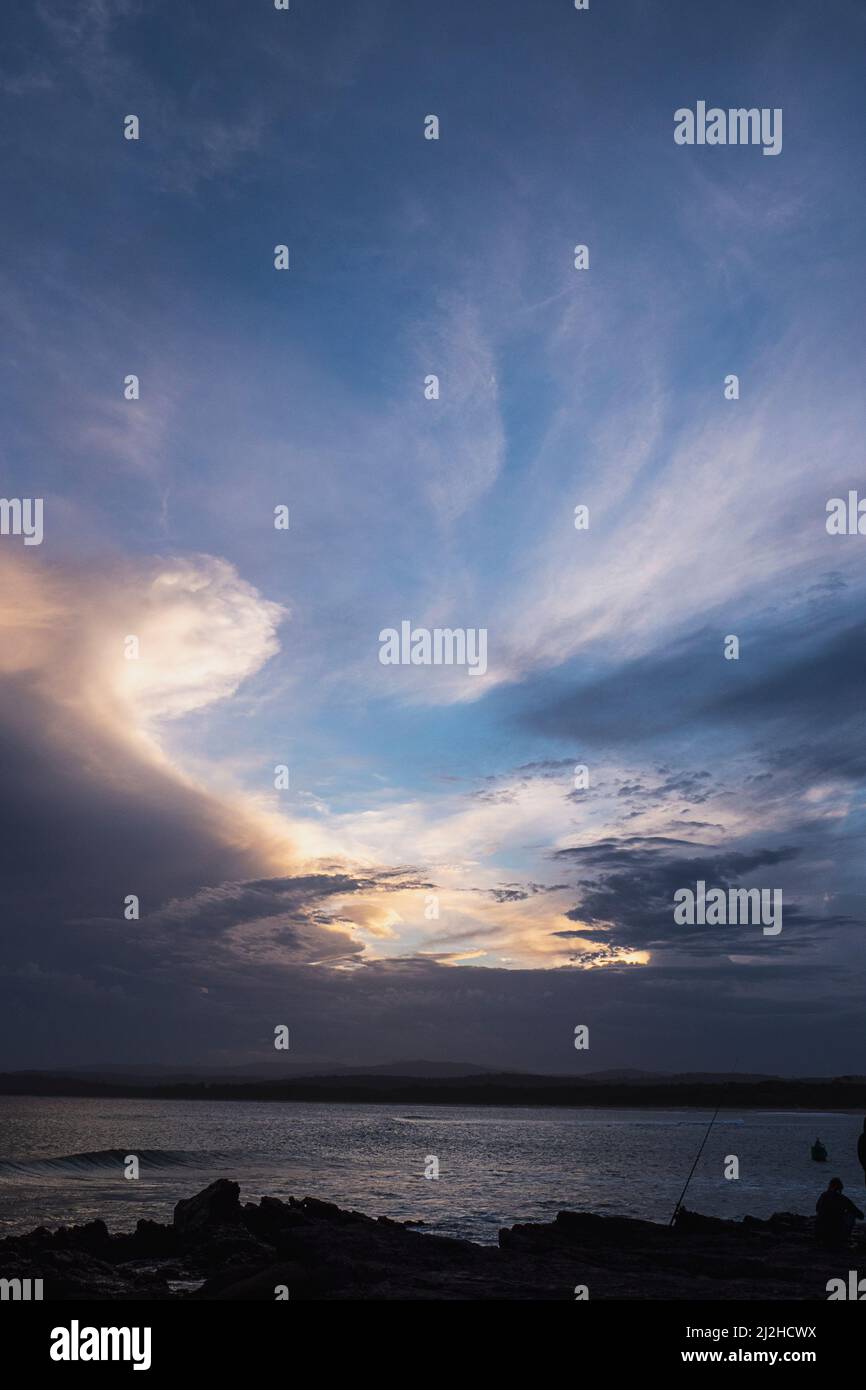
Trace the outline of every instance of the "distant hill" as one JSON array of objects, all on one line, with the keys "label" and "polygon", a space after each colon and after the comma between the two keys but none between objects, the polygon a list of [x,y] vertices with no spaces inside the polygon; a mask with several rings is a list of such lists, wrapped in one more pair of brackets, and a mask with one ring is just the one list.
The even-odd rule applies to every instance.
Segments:
[{"label": "distant hill", "polygon": [[621,1069],[588,1073],[580,1077],[582,1081],[598,1083],[623,1082],[650,1085],[663,1083],[667,1084],[724,1083],[731,1081],[742,1082],[760,1082],[783,1079],[773,1074],[728,1072],[689,1072],[679,1073],[651,1072],[629,1069]]},{"label": "distant hill", "polygon": [[353,1076],[427,1077],[434,1078],[491,1075],[495,1074],[493,1068],[471,1063],[445,1062],[436,1062],[417,1060],[382,1064],[375,1066],[362,1066],[342,1069],[343,1074]]},{"label": "distant hill", "polygon": [[358,1072],[347,1070],[337,1074],[280,1076],[250,1080],[226,1079],[159,1080],[84,1074],[10,1073],[0,1076],[0,1095],[104,1097],[176,1100],[229,1100],[283,1102],[353,1102],[395,1104],[508,1105],[636,1108],[693,1106],[697,1108],[843,1110],[866,1113],[866,1078],[859,1076],[796,1079],[775,1077],[757,1078],[701,1073],[654,1077],[648,1074],[613,1080],[604,1073],[581,1077],[489,1072],[477,1067],[472,1073],[420,1076],[412,1072],[396,1073],[390,1068],[432,1066],[461,1069],[463,1065],[409,1062]]}]

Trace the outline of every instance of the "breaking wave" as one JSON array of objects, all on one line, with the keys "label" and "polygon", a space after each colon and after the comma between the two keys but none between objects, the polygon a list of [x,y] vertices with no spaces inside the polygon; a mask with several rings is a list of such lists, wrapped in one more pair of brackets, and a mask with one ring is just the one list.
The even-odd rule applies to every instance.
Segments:
[{"label": "breaking wave", "polygon": [[31,1176],[70,1173],[82,1175],[122,1169],[128,1156],[133,1154],[138,1158],[141,1171],[171,1168],[194,1167],[207,1167],[222,1161],[234,1161],[234,1155],[217,1151],[191,1151],[135,1148],[131,1146],[125,1149],[112,1149],[70,1154],[47,1158],[0,1159],[0,1177]]}]

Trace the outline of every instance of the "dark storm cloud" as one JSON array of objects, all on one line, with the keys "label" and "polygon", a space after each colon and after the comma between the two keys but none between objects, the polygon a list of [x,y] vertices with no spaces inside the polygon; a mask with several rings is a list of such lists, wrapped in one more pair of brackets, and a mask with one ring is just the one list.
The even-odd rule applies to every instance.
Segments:
[{"label": "dark storm cloud", "polygon": [[[856,954],[853,932],[865,919],[862,867],[847,841],[844,818],[831,814],[838,796],[818,799],[815,815],[791,823],[789,810],[814,783],[856,783],[866,776],[866,746],[862,737],[862,711],[866,685],[866,625],[849,604],[834,607],[846,587],[829,576],[795,599],[803,605],[792,620],[790,606],[764,616],[742,632],[739,662],[723,661],[721,637],[737,623],[695,633],[610,674],[564,689],[560,678],[549,683],[558,693],[534,697],[523,718],[535,729],[570,740],[580,734],[585,749],[640,745],[642,758],[660,753],[655,779],[644,774],[625,778],[617,789],[624,826],[670,798],[681,798],[680,819],[661,824],[668,835],[611,837],[558,852],[558,862],[573,864],[580,872],[575,906],[566,916],[588,926],[555,933],[563,940],[584,939],[600,949],[652,950],[655,964],[665,955],[722,961],[726,952],[745,951],[764,962],[784,956],[809,957],[816,983],[836,949]],[[710,887],[781,887],[784,901],[782,935],[772,939],[746,927],[680,927],[673,922],[673,893],[702,879]],[[685,819],[689,807],[708,804],[716,794],[736,799],[754,827],[734,844],[725,844],[723,825]],[[774,826],[781,813],[787,826],[781,846]],[[753,767],[731,760],[745,752]],[[675,822],[693,839],[677,839]],[[834,947],[828,932],[847,945]],[[682,766],[670,755],[676,746]]]},{"label": "dark storm cloud", "polygon": [[[260,880],[237,881],[204,887],[186,899],[174,899],[141,919],[140,928],[146,952],[158,952],[161,960],[189,961],[199,973],[202,948],[206,945],[212,965],[221,954],[231,966],[239,956],[251,951],[263,956],[270,951],[276,964],[284,966],[294,962],[359,957],[364,947],[351,935],[350,924],[331,903],[353,895],[426,888],[430,885],[400,871],[387,871],[381,874],[311,873]],[[85,934],[113,931],[116,922],[103,920],[71,923]]]},{"label": "dark storm cloud", "polygon": [[555,852],[553,857],[558,860],[577,862],[582,865],[608,870],[620,866],[638,867],[641,863],[649,865],[656,861],[661,851],[676,848],[694,847],[694,841],[662,836],[623,836],[606,838],[589,844],[563,848]]},{"label": "dark storm cloud", "polygon": [[[589,924],[588,930],[554,932],[557,937],[585,939],[631,950],[674,950],[683,955],[703,956],[747,948],[749,953],[810,948],[827,928],[853,925],[854,919],[842,913],[814,914],[791,899],[785,890],[786,870],[802,853],[796,846],[739,850],[690,845],[693,854],[682,854],[687,842],[661,837],[625,837],[557,851],[556,860],[574,862],[585,876],[578,904],[564,915],[570,920]],[[765,938],[759,927],[741,926],[678,925],[674,920],[674,894],[681,888],[694,888],[700,879],[708,888],[759,887],[783,890],[783,931],[779,937]]]},{"label": "dark storm cloud", "polygon": [[406,887],[421,888],[430,886],[397,870],[355,877],[345,872],[330,874],[320,873],[227,883],[202,889],[188,899],[170,901],[149,919],[161,925],[183,924],[187,930],[201,928],[209,935],[218,935],[238,925],[286,915],[320,917],[319,906],[332,897],[370,891],[397,891]]},{"label": "dark storm cloud", "polygon": [[[850,1037],[862,1035],[862,1003],[858,984],[842,966],[828,974],[826,991],[817,995],[800,965],[772,960],[751,969],[722,960],[646,971],[625,966],[595,970],[515,971],[466,969],[418,959],[376,963],[344,971],[309,966],[278,972],[239,962],[233,977],[215,973],[197,985],[169,978],[134,981],[122,989],[95,991],[86,981],[42,975],[19,981],[22,1005],[38,1006],[44,1021],[45,1053],[31,1052],[31,1060],[56,1065],[59,1057],[91,1063],[107,1058],[172,1062],[205,1061],[273,1061],[273,1026],[285,1022],[291,1029],[293,1054],[382,1062],[408,1056],[475,1059],[494,1065],[573,1073],[635,1063],[634,1037],[641,1038],[641,1055],[662,1069],[683,1070],[683,1056],[699,1058],[701,1067],[727,1069],[760,1057],[762,1069],[808,1073],[850,1070]],[[590,1025],[590,1051],[578,1055],[572,1044],[577,1023]],[[75,1052],[69,1051],[69,1024],[74,1024]]]},{"label": "dark storm cloud", "polygon": [[0,753],[4,762],[3,795],[0,801],[0,870],[5,893],[23,901],[36,891],[69,917],[105,915],[116,909],[126,894],[140,889],[144,899],[192,892],[201,882],[255,869],[257,856],[231,842],[230,825],[219,803],[125,745],[69,715],[28,676],[7,679],[0,701]]},{"label": "dark storm cloud", "polygon": [[[866,747],[858,734],[866,686],[866,621],[832,619],[821,609],[815,626],[766,619],[742,635],[739,661],[723,660],[721,631],[702,631],[595,679],[577,683],[571,689],[536,695],[521,715],[524,722],[538,732],[570,739],[579,735],[584,744],[619,745],[650,741],[659,744],[685,730],[705,729],[720,748],[735,734],[761,739],[769,764],[799,766],[817,775],[838,775],[855,781],[866,775]],[[707,771],[679,771],[669,777],[668,789],[697,804],[705,799]],[[642,796],[646,787],[633,780],[620,790],[623,796]]]},{"label": "dark storm cloud", "polygon": [[[7,950],[0,976],[0,1027],[6,1059],[14,1058],[23,1040],[32,1052],[64,1035],[69,1046],[62,1055],[79,1061],[117,1055],[117,1043],[128,1055],[161,1056],[178,1048],[190,1059],[212,1052],[216,1033],[226,1028],[239,1048],[249,1050],[264,1024],[257,1016],[263,1000],[294,994],[317,966],[358,963],[363,949],[339,914],[339,903],[355,895],[425,886],[412,876],[390,870],[382,875],[312,874],[226,883],[203,888],[130,922],[116,917],[83,921],[45,918],[43,898],[36,896],[6,919]],[[42,1022],[36,1042],[32,1026],[35,1008]],[[25,1039],[19,1031],[29,1018]]]},{"label": "dark storm cloud", "polygon": [[[240,797],[212,794],[180,773],[150,735],[137,701],[158,697],[164,702],[219,695],[261,650],[261,616],[268,608],[224,566],[201,562],[184,590],[190,567],[158,570],[172,581],[156,585],[157,596],[181,594],[182,614],[196,613],[178,653],[171,646],[130,686],[119,637],[153,591],[146,574],[130,586],[125,570],[99,579],[23,566],[4,556],[4,643],[0,650],[0,742],[4,771],[0,801],[0,911],[4,927],[0,990],[4,1055],[22,1060],[51,1046],[56,1058],[80,1055],[97,1020],[105,1057],[115,1054],[117,1041],[138,1027],[159,1048],[155,1025],[175,1035],[193,1003],[214,988],[223,1000],[243,976],[298,961],[355,957],[360,949],[338,914],[338,901],[354,894],[421,884],[412,870],[391,869],[355,876],[349,871],[267,875],[275,860],[292,862],[288,833]],[[198,659],[177,683],[171,662],[193,650]],[[132,894],[139,899],[140,917],[127,920],[124,907]],[[176,632],[175,611],[168,607],[166,627]],[[218,646],[225,629],[231,632],[231,647]]]},{"label": "dark storm cloud", "polygon": [[[828,993],[816,996],[799,963],[769,961],[752,969],[723,960],[646,971],[622,965],[596,970],[515,971],[477,970],[416,959],[372,964],[342,973],[312,968],[278,982],[257,979],[255,996],[235,995],[235,1011],[226,1017],[226,1035],[237,1048],[248,1047],[251,1032],[259,1038],[262,1057],[272,1045],[272,1031],[263,1022],[289,1021],[299,1051],[383,1061],[403,1056],[468,1057],[494,1065],[577,1073],[635,1062],[634,1036],[641,1037],[641,1055],[660,1067],[683,1070],[683,1056],[701,1057],[703,1065],[729,1070],[736,1061],[748,1070],[751,1057],[762,1057],[762,1067],[806,1073],[850,1069],[850,1037],[861,1033],[859,988],[842,967],[828,977]],[[572,1046],[577,1023],[590,1025],[590,1051],[579,1055]],[[817,1029],[821,1038],[820,1059],[814,1051]]]}]

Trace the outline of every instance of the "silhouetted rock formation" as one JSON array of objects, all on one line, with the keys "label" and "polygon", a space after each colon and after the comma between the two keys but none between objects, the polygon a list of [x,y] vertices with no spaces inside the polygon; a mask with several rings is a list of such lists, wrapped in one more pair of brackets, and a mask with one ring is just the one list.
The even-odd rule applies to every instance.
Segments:
[{"label": "silhouetted rock formation", "polygon": [[282,1286],[293,1300],[574,1300],[576,1286],[586,1285],[590,1299],[686,1299],[825,1300],[827,1282],[866,1262],[866,1238],[858,1234],[851,1249],[834,1255],[815,1248],[812,1219],[784,1212],[764,1220],[725,1221],[682,1210],[673,1229],[653,1222],[562,1211],[553,1222],[520,1224],[501,1230],[497,1247],[421,1233],[386,1217],[376,1219],[311,1198],[240,1204],[238,1184],[223,1178],[176,1206],[171,1227],[142,1219],[132,1234],[110,1234],[101,1220],[51,1233],[44,1229],[0,1241],[0,1278],[42,1279],[47,1300],[274,1300]]}]

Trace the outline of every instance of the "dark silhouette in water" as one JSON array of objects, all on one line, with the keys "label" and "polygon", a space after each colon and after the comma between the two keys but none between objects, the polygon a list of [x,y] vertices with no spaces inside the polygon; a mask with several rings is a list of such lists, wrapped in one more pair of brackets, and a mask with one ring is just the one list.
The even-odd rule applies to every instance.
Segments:
[{"label": "dark silhouette in water", "polygon": [[827,1160],[827,1150],[818,1136],[812,1146],[811,1151],[811,1156],[814,1161],[823,1162]]},{"label": "dark silhouette in water", "polygon": [[816,1204],[815,1236],[818,1243],[829,1248],[847,1248],[856,1218],[862,1219],[864,1214],[852,1201],[843,1195],[843,1183],[838,1177],[831,1179],[825,1192],[821,1194]]},{"label": "dark silhouette in water", "polygon": [[863,1127],[863,1131],[858,1138],[857,1147],[857,1155],[860,1163],[864,1170],[864,1181],[866,1181],[866,1118],[864,1118]]}]

